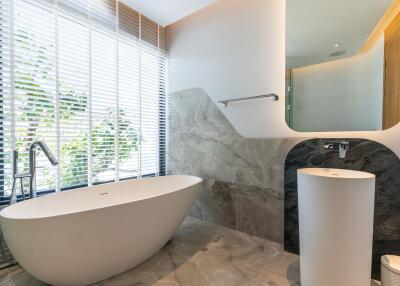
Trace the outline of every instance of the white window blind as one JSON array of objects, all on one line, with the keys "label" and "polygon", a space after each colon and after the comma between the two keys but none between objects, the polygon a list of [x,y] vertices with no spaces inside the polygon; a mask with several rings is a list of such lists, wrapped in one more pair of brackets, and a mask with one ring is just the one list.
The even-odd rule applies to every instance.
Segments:
[{"label": "white window blind", "polygon": [[52,168],[44,156],[39,155],[37,185],[39,192],[58,190],[129,178],[163,175],[165,170],[166,68],[166,29],[116,0],[90,0],[86,1],[64,0],[0,0],[0,200],[6,201],[10,193],[12,174],[12,150],[19,150],[19,171],[28,171],[28,147],[34,140],[44,140],[60,161],[59,167]]}]

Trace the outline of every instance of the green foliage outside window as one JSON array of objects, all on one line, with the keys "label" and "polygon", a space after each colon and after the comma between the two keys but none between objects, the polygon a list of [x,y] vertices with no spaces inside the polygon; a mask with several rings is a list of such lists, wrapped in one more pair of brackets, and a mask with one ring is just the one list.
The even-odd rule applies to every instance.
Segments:
[{"label": "green foliage outside window", "polygon": [[[40,130],[47,129],[56,132],[55,123],[58,115],[60,122],[79,122],[89,111],[88,93],[76,90],[64,82],[59,82],[59,108],[58,113],[55,104],[55,89],[51,92],[43,86],[43,82],[54,83],[55,63],[47,58],[48,50],[55,48],[47,45],[38,46],[38,42],[32,41],[36,36],[25,31],[17,30],[15,40],[19,47],[23,48],[29,55],[36,54],[28,59],[17,56],[15,61],[16,65],[15,69],[16,111],[16,122],[26,123],[16,127],[16,147],[19,152],[23,167],[27,168],[28,156],[27,152],[30,144],[35,140],[43,140]],[[128,160],[139,147],[139,136],[123,109],[118,110],[118,115],[115,109],[111,108],[105,111],[105,116],[99,121],[92,123],[92,153],[91,157],[93,174],[94,177],[103,172],[110,169],[115,163],[116,133],[118,129],[118,152],[120,161]],[[61,165],[62,187],[86,184],[89,155],[90,133],[84,128],[73,137],[61,143]],[[48,176],[47,186],[55,186],[54,177]],[[119,129],[115,128],[118,122]],[[51,135],[54,139],[56,134]],[[78,131],[79,126],[75,126]]]}]

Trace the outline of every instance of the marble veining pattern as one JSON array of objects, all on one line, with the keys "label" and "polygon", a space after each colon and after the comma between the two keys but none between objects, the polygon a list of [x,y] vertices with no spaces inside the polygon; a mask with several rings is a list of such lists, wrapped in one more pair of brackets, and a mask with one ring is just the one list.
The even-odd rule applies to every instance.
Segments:
[{"label": "marble veining pattern", "polygon": [[374,229],[373,260],[372,270],[374,278],[379,279],[380,275],[380,257],[385,254],[391,254],[400,255],[400,160],[390,149],[376,142],[362,139],[346,139],[350,144],[350,150],[348,151],[345,159],[339,159],[337,151],[327,151],[323,150],[323,143],[327,141],[333,141],[336,139],[314,139],[300,143],[291,150],[287,157],[285,167],[285,224],[284,241],[285,249],[294,253],[299,253],[298,211],[297,188],[297,169],[305,167],[323,167],[349,169],[369,172],[376,175],[376,184]]},{"label": "marble veining pattern", "polygon": [[[169,243],[157,254],[134,269],[93,285],[92,286],[172,286],[290,286],[299,285],[299,257],[283,251],[283,245],[207,222],[191,218],[187,218],[181,227]],[[0,286],[42,286],[47,285],[32,277],[18,266],[0,271]]]},{"label": "marble veining pattern", "polygon": [[232,126],[209,96],[202,89],[191,89],[175,93],[170,95],[168,174],[182,174],[195,175],[203,178],[204,182],[201,192],[190,213],[193,217],[205,220],[277,242],[283,243],[283,211],[284,207],[283,196],[283,178],[285,158],[290,149],[301,140],[293,139],[282,140],[278,139],[253,139],[245,138],[236,132]]}]

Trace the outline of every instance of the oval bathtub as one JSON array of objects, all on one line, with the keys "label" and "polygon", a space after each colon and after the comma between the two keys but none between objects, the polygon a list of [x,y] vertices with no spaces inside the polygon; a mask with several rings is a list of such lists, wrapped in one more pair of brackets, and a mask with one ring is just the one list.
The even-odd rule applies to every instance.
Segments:
[{"label": "oval bathtub", "polygon": [[3,209],[0,213],[0,222],[7,243],[16,260],[31,274],[42,281],[58,286],[87,285],[129,270],[158,252],[172,236],[184,219],[196,197],[202,179],[189,176],[168,176],[154,178],[117,182],[57,193],[21,202]]}]

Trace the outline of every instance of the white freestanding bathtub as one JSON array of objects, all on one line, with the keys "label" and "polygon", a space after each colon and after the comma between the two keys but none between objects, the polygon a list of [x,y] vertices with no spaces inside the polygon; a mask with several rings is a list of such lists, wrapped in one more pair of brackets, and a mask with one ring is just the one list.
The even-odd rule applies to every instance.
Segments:
[{"label": "white freestanding bathtub", "polygon": [[157,253],[175,232],[184,219],[196,197],[202,179],[189,176],[167,176],[154,178],[117,182],[53,194],[18,203],[3,209],[0,213],[0,222],[7,243],[12,253],[21,266],[38,279],[54,285],[87,285],[110,277],[130,269]]}]

